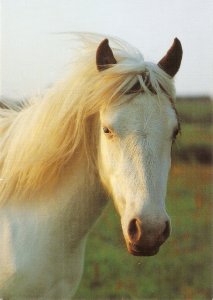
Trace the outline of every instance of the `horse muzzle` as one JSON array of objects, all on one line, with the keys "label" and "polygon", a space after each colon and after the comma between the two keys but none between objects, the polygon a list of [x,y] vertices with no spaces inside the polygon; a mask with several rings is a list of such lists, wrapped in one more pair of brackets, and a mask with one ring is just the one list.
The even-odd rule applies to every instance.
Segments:
[{"label": "horse muzzle", "polygon": [[156,255],[159,251],[160,245],[159,247],[157,246],[150,248],[144,247],[138,246],[138,245],[133,243],[129,243],[127,246],[128,252],[133,255],[136,256],[152,256]]},{"label": "horse muzzle", "polygon": [[166,241],[170,234],[170,225],[169,221],[166,221],[158,227],[150,228],[147,226],[143,226],[142,222],[138,219],[136,218],[131,220],[129,224],[128,231],[128,236],[126,239],[127,248],[129,253],[135,256],[151,256],[156,255],[159,251],[161,245]]}]

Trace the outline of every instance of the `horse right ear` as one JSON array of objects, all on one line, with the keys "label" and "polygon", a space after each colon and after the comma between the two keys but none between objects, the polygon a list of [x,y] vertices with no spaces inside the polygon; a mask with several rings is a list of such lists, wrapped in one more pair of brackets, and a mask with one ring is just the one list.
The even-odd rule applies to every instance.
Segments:
[{"label": "horse right ear", "polygon": [[117,63],[117,62],[113,54],[112,50],[109,45],[108,39],[106,39],[102,41],[99,46],[96,53],[96,64],[98,71],[102,71],[110,67],[112,67],[110,66]]},{"label": "horse right ear", "polygon": [[180,43],[179,39],[175,38],[173,44],[165,56],[159,61],[158,66],[161,68],[168,74],[173,78],[178,71],[181,63],[183,52],[181,42]]}]

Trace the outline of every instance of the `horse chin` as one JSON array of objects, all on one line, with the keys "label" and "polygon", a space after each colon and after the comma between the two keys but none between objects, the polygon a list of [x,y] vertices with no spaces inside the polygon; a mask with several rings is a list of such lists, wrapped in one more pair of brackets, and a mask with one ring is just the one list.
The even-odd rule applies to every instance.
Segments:
[{"label": "horse chin", "polygon": [[160,247],[157,247],[149,249],[144,249],[137,247],[132,246],[128,246],[127,248],[129,253],[135,256],[152,256],[156,255],[159,251]]}]

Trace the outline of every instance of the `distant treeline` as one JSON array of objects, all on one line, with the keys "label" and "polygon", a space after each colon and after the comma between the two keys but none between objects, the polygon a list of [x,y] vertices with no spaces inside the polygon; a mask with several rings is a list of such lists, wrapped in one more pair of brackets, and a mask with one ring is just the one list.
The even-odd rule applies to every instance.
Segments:
[{"label": "distant treeline", "polygon": [[185,162],[197,162],[205,164],[211,164],[213,161],[213,132],[212,128],[213,122],[213,102],[210,97],[204,96],[200,97],[178,97],[176,104],[182,129],[182,135],[179,140],[179,146],[175,152],[175,157]]},{"label": "distant treeline", "polygon": [[177,96],[177,101],[196,101],[207,102],[211,102],[213,100],[210,96],[206,95],[196,95],[192,96],[188,95],[190,96]]},{"label": "distant treeline", "polygon": [[178,97],[176,103],[177,109],[180,116],[180,121],[186,123],[190,124],[195,123],[208,124],[212,124],[213,118],[213,101],[210,97],[206,96],[193,97],[187,96],[189,97]]}]

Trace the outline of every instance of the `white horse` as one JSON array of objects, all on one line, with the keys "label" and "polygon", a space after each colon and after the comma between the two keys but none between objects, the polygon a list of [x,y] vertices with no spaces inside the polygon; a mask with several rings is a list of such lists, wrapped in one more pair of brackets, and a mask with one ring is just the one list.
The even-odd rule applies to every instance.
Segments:
[{"label": "white horse", "polygon": [[171,146],[179,130],[179,124],[174,104],[175,93],[172,79],[179,69],[182,56],[182,46],[176,38],[171,48],[158,64],[145,62],[140,52],[118,39],[110,38],[111,48],[106,38],[97,47],[98,35],[84,35],[84,46],[73,66],[71,75],[63,81],[58,83],[40,99],[32,99],[20,107],[0,107],[0,290],[0,299],[70,299],[76,291],[82,274],[85,246],[89,230],[100,215],[107,202],[108,194],[113,200],[121,219],[121,224],[128,251],[133,255],[144,256],[155,255],[170,233],[170,222],[165,207],[167,179],[171,161]]}]

